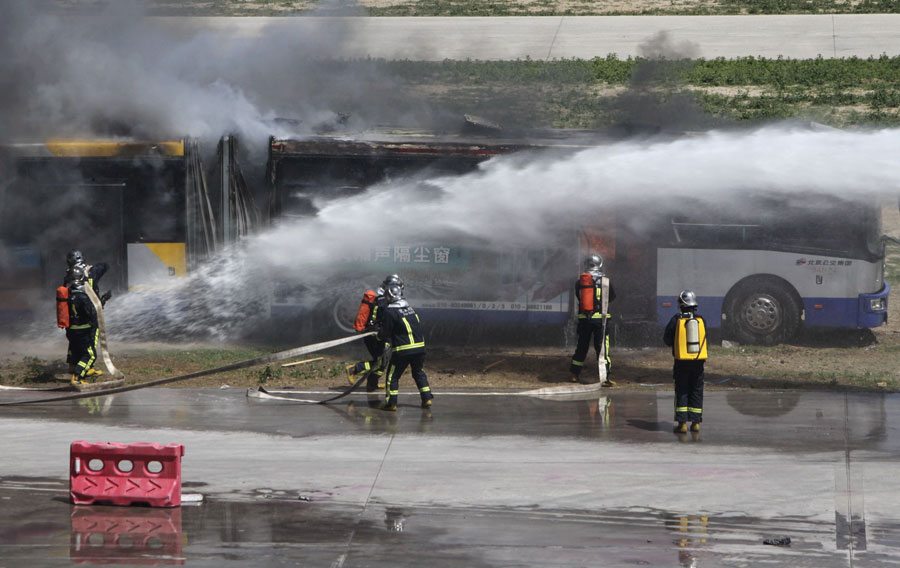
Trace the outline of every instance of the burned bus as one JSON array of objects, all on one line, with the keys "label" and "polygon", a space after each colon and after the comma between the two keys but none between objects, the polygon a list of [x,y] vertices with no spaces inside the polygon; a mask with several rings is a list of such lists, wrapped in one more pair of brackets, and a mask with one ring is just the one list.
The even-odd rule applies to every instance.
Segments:
[{"label": "burned bus", "polygon": [[113,290],[114,296],[130,289],[141,289],[168,279],[181,277],[214,247],[214,225],[196,141],[172,140],[150,142],[88,139],[52,139],[36,144],[8,144],[0,147],[0,188],[0,242],[2,249],[3,278],[0,282],[0,316],[6,324],[23,323],[48,306],[47,293],[60,284],[65,274],[67,250],[80,249],[88,262],[107,262],[111,268],[103,280],[103,288]]},{"label": "burned bus", "polygon": [[[333,297],[317,306],[336,326],[348,331],[362,291],[376,285],[385,274],[396,272],[407,278],[410,303],[430,321],[472,324],[511,324],[564,327],[574,314],[572,287],[583,258],[590,252],[601,252],[619,293],[613,308],[613,328],[621,336],[658,339],[658,330],[676,310],[675,299],[682,287],[695,290],[709,326],[743,343],[773,343],[793,340],[804,327],[873,328],[886,322],[889,285],[884,279],[884,244],[881,239],[880,206],[873,200],[846,200],[819,194],[812,188],[799,199],[790,199],[774,191],[744,192],[737,203],[725,208],[693,204],[686,214],[673,214],[651,206],[598,214],[596,226],[578,227],[542,249],[483,250],[463,242],[429,242],[379,243],[359,253],[352,273],[333,289]],[[420,173],[457,174],[473,171],[485,159],[519,152],[585,148],[598,142],[564,133],[542,138],[505,138],[498,132],[474,132],[446,135],[416,132],[377,131],[356,135],[319,136],[298,140],[271,138],[267,165],[272,218],[315,216],[315,202],[359,193],[382,181]],[[284,286],[272,298],[272,315],[296,316],[302,302],[302,292]]]}]

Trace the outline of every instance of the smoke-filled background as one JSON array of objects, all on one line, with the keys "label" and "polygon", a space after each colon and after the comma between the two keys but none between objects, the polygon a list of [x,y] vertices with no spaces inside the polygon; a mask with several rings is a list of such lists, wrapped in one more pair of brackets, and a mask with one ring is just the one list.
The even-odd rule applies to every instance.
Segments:
[{"label": "smoke-filled background", "polygon": [[[606,211],[679,211],[695,202],[728,204],[737,195],[760,188],[802,198],[811,189],[844,197],[890,194],[900,185],[900,172],[895,166],[899,131],[856,132],[818,131],[786,125],[732,132],[698,111],[689,99],[675,97],[662,104],[652,89],[653,56],[688,57],[693,47],[662,35],[649,39],[646,50],[651,63],[635,75],[631,91],[617,101],[628,117],[625,126],[654,124],[657,131],[719,128],[688,137],[634,137],[577,151],[495,158],[468,175],[391,179],[350,198],[317,203],[316,216],[286,220],[223,251],[184,281],[165,290],[116,297],[108,307],[107,319],[112,337],[160,338],[188,335],[231,339],[265,320],[272,282],[287,281],[304,290],[310,306],[329,297],[347,265],[365,247],[402,242],[467,242],[498,250],[558,246],[557,236],[580,225],[591,225]],[[89,15],[53,12],[39,3],[23,1],[3,2],[0,10],[0,130],[7,141],[35,142],[50,136],[96,135],[142,139],[196,137],[209,146],[223,133],[236,133],[250,150],[249,160],[261,160],[269,135],[302,137],[346,114],[353,130],[384,123],[439,128],[454,117],[424,100],[412,100],[396,80],[364,65],[339,66],[342,40],[357,32],[350,24],[310,25],[299,34],[232,37],[212,31],[190,32],[148,23],[138,2],[116,2]],[[63,223],[57,231],[70,231],[72,243],[89,243],[89,231]],[[636,214],[624,223],[639,232],[648,218]],[[5,198],[3,208],[20,206]]]}]

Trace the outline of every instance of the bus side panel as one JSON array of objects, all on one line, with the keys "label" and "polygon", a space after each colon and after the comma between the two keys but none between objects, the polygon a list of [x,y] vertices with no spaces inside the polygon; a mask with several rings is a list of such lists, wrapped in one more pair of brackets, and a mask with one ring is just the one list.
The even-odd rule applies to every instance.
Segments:
[{"label": "bus side panel", "polygon": [[472,302],[468,301],[454,302],[441,302],[438,308],[435,302],[422,302],[416,309],[426,320],[458,323],[522,325],[565,325],[569,317],[568,298],[565,294],[552,303],[530,304],[511,302]]},{"label": "bus side panel", "polygon": [[745,278],[757,275],[774,275],[788,282],[800,296],[806,311],[806,326],[837,326],[856,327],[860,319],[860,295],[881,288],[881,264],[860,260],[785,252],[754,250],[722,250],[659,248],[657,258],[657,322],[664,326],[675,310],[675,300],[682,289],[690,288],[697,294],[701,312],[706,314],[708,327],[719,327],[721,318],[714,315],[722,310],[724,299],[736,284]]},{"label": "bus side panel", "polygon": [[[702,296],[698,294],[697,298],[700,306],[697,314],[703,317],[707,328],[720,328],[722,320],[721,315],[724,308],[724,297],[718,297]],[[664,326],[668,323],[672,316],[679,312],[677,302],[678,294],[671,296],[659,296],[657,299],[657,322],[659,326]]]},{"label": "bus side panel", "polygon": [[186,248],[185,243],[127,243],[128,290],[151,289],[158,286],[164,286],[170,283],[172,278],[186,276]]}]

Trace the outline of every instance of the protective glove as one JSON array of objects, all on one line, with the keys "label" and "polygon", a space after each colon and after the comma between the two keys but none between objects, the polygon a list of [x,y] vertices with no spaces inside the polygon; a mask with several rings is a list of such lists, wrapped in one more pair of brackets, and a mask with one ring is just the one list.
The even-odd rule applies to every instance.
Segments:
[{"label": "protective glove", "polygon": [[112,291],[107,291],[101,296],[100,297],[101,305],[105,307],[106,302],[110,299],[112,295]]}]

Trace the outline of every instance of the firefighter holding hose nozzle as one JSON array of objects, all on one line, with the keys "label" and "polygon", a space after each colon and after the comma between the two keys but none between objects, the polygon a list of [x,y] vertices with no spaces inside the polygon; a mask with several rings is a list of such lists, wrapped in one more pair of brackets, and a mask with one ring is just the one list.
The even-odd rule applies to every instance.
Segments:
[{"label": "firefighter holding hose nozzle", "polygon": [[580,378],[592,339],[598,359],[598,370],[602,386],[607,387],[615,386],[615,382],[611,381],[609,377],[611,362],[609,355],[609,319],[608,304],[615,299],[615,293],[607,276],[602,272],[603,258],[598,254],[594,254],[585,259],[585,272],[580,275],[575,285],[576,301],[578,306],[577,327],[577,345],[571,361],[570,368],[573,382],[581,382]]},{"label": "firefighter holding hose nozzle", "polygon": [[665,330],[663,339],[665,344],[672,347],[674,359],[673,372],[675,392],[675,433],[688,433],[687,422],[691,422],[690,432],[699,432],[702,418],[704,375],[704,364],[707,357],[707,337],[704,319],[695,313],[699,309],[695,293],[688,288],[679,293],[678,304],[680,312],[672,317]]}]

